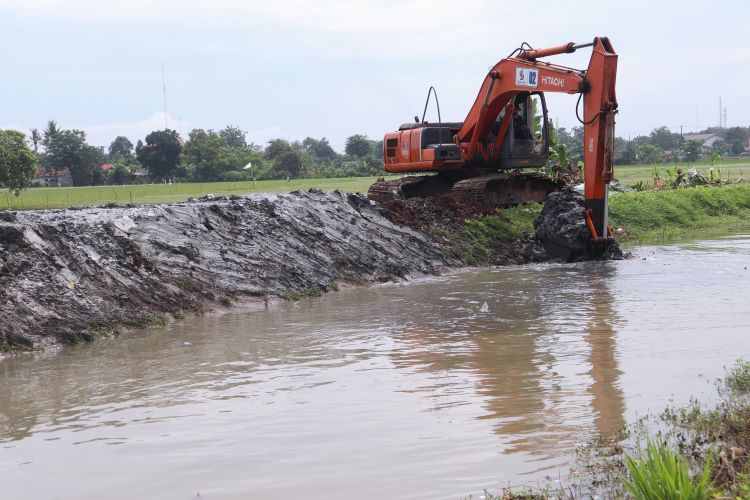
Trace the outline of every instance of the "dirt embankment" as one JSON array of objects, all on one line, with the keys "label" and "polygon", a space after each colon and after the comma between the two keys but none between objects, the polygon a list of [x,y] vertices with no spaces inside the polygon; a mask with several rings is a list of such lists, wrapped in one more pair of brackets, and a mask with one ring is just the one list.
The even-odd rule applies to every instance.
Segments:
[{"label": "dirt embankment", "polygon": [[226,307],[249,298],[261,301],[270,297],[300,297],[336,288],[338,282],[386,281],[416,274],[430,274],[460,264],[421,233],[389,221],[378,206],[361,195],[336,193],[297,192],[281,195],[206,201],[158,206],[99,208],[60,211],[0,212],[0,350],[41,348],[94,339],[124,326],[143,326],[187,313],[199,313],[206,309]]}]

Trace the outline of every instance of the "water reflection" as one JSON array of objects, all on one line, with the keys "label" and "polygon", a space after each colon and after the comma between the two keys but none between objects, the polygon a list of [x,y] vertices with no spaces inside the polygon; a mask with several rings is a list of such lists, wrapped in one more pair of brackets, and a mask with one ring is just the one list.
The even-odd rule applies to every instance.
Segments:
[{"label": "water reflection", "polygon": [[618,381],[621,374],[616,357],[616,347],[615,326],[623,326],[626,321],[618,317],[614,306],[615,298],[608,290],[608,283],[617,277],[613,266],[602,266],[603,274],[592,274],[591,287],[591,303],[592,307],[586,329],[586,338],[590,348],[590,369],[588,373],[592,380],[589,391],[592,396],[592,407],[595,413],[594,423],[599,434],[607,436],[625,425],[624,412],[625,408],[623,394]]},{"label": "water reflection", "polygon": [[434,384],[409,390],[433,393],[436,409],[452,404],[465,404],[467,397],[457,397],[451,386],[463,387],[465,383],[457,374],[474,375],[473,390],[482,397],[483,414],[478,417],[492,422],[496,433],[501,436],[503,453],[528,452],[546,457],[557,454],[561,447],[573,445],[591,430],[592,419],[597,431],[606,434],[623,424],[624,406],[615,354],[616,342],[614,325],[622,323],[616,314],[608,284],[616,278],[616,265],[592,263],[576,266],[548,266],[543,269],[521,268],[474,276],[470,286],[445,294],[445,287],[421,289],[395,315],[412,321],[393,335],[406,346],[391,353],[397,366],[410,366],[436,375]]}]

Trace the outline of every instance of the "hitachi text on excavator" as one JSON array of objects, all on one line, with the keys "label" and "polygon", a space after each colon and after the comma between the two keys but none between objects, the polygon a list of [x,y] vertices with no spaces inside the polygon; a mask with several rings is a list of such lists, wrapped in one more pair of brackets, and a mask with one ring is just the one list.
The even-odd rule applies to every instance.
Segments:
[{"label": "hitachi text on excavator", "polygon": [[[579,94],[575,113],[583,127],[583,148],[585,208],[582,217],[591,234],[591,247],[595,249],[614,242],[608,220],[608,189],[613,173],[615,115],[618,107],[615,92],[617,56],[608,38],[598,37],[590,43],[580,44],[570,43],[543,49],[534,49],[525,43],[491,68],[484,80],[474,103],[463,122],[442,122],[436,93],[430,88],[425,106],[425,114],[432,92],[438,109],[438,123],[427,123],[423,118],[400,126],[398,131],[385,134],[383,145],[384,169],[391,173],[436,172],[437,175],[409,176],[394,180],[375,182],[368,193],[374,198],[396,194],[405,197],[424,197],[448,193],[500,206],[544,201],[549,193],[562,187],[542,173],[527,173],[529,169],[538,169],[547,163],[550,150],[549,121],[544,92]],[[581,70],[553,64],[542,59],[555,55],[569,53],[589,47],[592,51],[588,69]],[[582,100],[584,110],[578,112]]]}]

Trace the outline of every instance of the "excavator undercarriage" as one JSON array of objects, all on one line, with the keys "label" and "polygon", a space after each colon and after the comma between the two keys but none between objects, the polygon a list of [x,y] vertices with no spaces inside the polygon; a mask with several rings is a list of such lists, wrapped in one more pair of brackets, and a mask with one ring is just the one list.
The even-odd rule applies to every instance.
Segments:
[{"label": "excavator undercarriage", "polygon": [[530,173],[514,172],[489,174],[481,171],[462,170],[458,172],[443,172],[432,175],[408,176],[393,180],[379,180],[370,186],[367,196],[377,201],[390,199],[394,197],[407,198],[424,198],[448,194],[462,201],[472,202],[500,208],[535,202],[544,202],[550,193],[558,191],[565,186],[563,182],[553,180],[543,173]]}]

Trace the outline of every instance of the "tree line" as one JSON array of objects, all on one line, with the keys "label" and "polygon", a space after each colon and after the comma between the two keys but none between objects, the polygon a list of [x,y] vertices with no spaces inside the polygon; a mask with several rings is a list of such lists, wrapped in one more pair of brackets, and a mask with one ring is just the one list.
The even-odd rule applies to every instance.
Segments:
[{"label": "tree line", "polygon": [[[750,139],[750,127],[708,128],[703,130],[697,134],[716,134],[721,140],[716,142],[709,148],[703,148],[703,142],[685,138],[695,134],[686,134],[672,133],[667,126],[656,127],[649,135],[641,135],[629,140],[621,137],[615,138],[615,164],[620,165],[661,163],[668,162],[691,162],[713,157],[738,156],[744,153]],[[567,148],[568,158],[578,161],[583,159],[583,127],[574,127],[569,131],[561,127],[556,130],[555,142],[562,144]]]},{"label": "tree line", "polygon": [[[264,146],[246,142],[246,132],[237,127],[228,126],[220,130],[192,129],[186,141],[181,139],[177,131],[169,129],[154,131],[134,145],[127,137],[117,136],[107,148],[88,145],[84,131],[60,129],[53,119],[43,131],[32,129],[28,137],[17,131],[0,131],[0,186],[8,188],[16,193],[29,185],[37,169],[52,172],[61,172],[68,169],[74,186],[175,181],[240,181],[324,177],[343,177],[376,175],[382,171],[382,141],[371,140],[366,135],[356,134],[347,138],[344,155],[336,152],[325,137],[318,139],[308,137],[301,141],[290,141],[280,138],[271,140]],[[113,166],[104,172],[100,166],[110,162]]]},{"label": "tree line", "polygon": [[[336,152],[325,137],[318,139],[308,137],[301,141],[290,141],[280,138],[271,140],[264,146],[246,142],[246,132],[235,126],[228,126],[220,130],[193,129],[185,142],[175,130],[166,129],[152,132],[134,145],[127,137],[119,136],[106,148],[88,145],[84,131],[62,129],[51,119],[44,130],[32,129],[28,137],[20,131],[0,130],[0,185],[16,193],[29,185],[37,169],[58,172],[68,169],[73,184],[77,186],[142,182],[188,181],[239,181],[300,178],[364,176],[382,174],[382,142],[357,133],[347,138],[344,155]],[[617,136],[615,146],[615,163],[619,165],[668,162],[695,161],[706,156],[743,154],[750,138],[750,127],[709,128],[700,133],[713,133],[722,138],[707,151],[699,141],[691,141],[663,126],[654,129],[649,135],[639,136],[629,140]],[[583,127],[574,127],[569,131],[564,128],[553,129],[553,142],[566,146],[568,159],[579,162],[583,156]],[[113,167],[105,172],[99,167],[104,163],[111,163]]]}]

